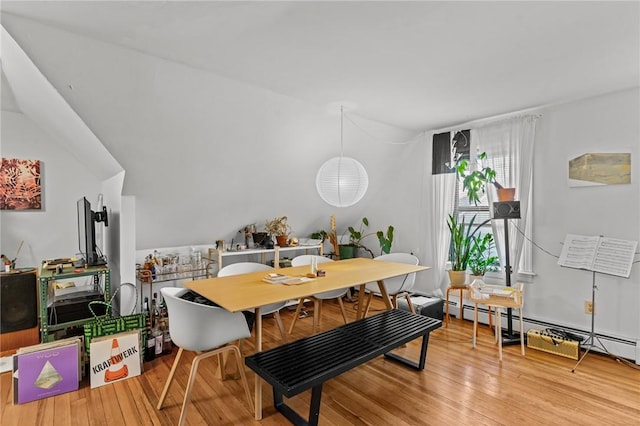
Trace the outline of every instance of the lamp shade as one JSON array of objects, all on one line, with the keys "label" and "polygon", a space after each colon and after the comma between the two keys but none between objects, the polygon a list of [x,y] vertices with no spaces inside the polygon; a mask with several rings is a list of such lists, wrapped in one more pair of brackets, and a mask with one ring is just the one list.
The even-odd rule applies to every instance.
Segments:
[{"label": "lamp shade", "polygon": [[329,204],[336,207],[347,207],[355,204],[362,199],[366,192],[368,187],[368,176],[365,169],[362,164],[353,158],[340,156],[342,157],[335,157],[325,162],[320,168],[316,177],[316,187],[319,194],[322,199]]}]

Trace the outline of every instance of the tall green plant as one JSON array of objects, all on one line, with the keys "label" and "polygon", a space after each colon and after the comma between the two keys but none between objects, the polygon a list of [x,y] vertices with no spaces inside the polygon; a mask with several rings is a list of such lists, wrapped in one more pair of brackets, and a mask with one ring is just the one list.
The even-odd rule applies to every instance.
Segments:
[{"label": "tall green plant", "polygon": [[352,226],[347,227],[350,237],[350,244],[362,249],[368,252],[372,258],[375,257],[374,253],[362,243],[363,239],[371,235],[376,235],[380,244],[381,254],[390,252],[393,240],[394,227],[391,225],[388,226],[386,234],[382,231],[378,231],[369,233],[365,233],[365,229],[370,225],[367,217],[363,217],[358,230],[357,230]]},{"label": "tall green plant", "polygon": [[376,234],[380,243],[381,253],[389,254],[392,246],[393,238],[394,227],[391,225],[389,225],[386,234],[381,231],[377,231]]},{"label": "tall green plant", "polygon": [[[479,170],[470,170],[470,165],[468,160],[464,159],[459,159],[454,166],[458,178],[462,179],[463,189],[466,193],[470,202],[472,202],[476,205],[480,200],[480,196],[485,193],[485,188],[487,183],[490,183],[499,188],[503,186],[496,181],[496,171],[491,168],[486,166]],[[484,151],[477,156],[481,160],[485,160],[487,155]]]},{"label": "tall green plant", "polygon": [[478,228],[473,228],[476,216],[474,215],[468,224],[463,219],[460,223],[455,215],[449,214],[447,222],[451,237],[451,270],[456,271],[466,271],[468,266],[469,261],[472,250],[473,235],[477,232]]},{"label": "tall green plant", "polygon": [[490,256],[491,248],[492,250],[494,244],[493,233],[487,233],[481,236],[474,236],[472,239],[472,245],[470,258],[468,264],[470,270],[473,275],[482,276],[493,267],[494,263],[498,260],[498,256]]}]

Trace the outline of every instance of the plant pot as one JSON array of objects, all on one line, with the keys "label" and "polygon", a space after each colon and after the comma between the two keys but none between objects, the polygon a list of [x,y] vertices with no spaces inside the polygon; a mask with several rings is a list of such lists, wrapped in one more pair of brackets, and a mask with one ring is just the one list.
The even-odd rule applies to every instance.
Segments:
[{"label": "plant pot", "polygon": [[476,275],[470,274],[469,277],[469,282],[470,284],[474,282],[472,281],[479,280],[483,281],[484,275]]},{"label": "plant pot", "polygon": [[497,189],[498,201],[502,202],[513,201],[514,201],[515,197],[515,193],[516,189],[514,188],[499,188]]},{"label": "plant pot", "polygon": [[450,282],[451,287],[464,287],[466,284],[466,271],[456,271],[450,270],[448,271]]},{"label": "plant pot", "polygon": [[341,260],[355,258],[356,256],[356,246],[348,245],[339,245],[339,256]]},{"label": "plant pot", "polygon": [[287,244],[287,236],[285,235],[277,235],[276,238],[277,245],[281,247],[285,247]]}]

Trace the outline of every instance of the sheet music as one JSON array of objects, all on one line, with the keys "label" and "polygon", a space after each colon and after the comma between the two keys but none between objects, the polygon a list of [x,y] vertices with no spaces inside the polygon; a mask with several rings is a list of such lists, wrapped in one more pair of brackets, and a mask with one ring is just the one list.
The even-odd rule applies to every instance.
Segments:
[{"label": "sheet music", "polygon": [[586,269],[591,270],[594,261],[596,249],[600,237],[596,236],[585,236],[569,234],[566,237],[558,264],[568,267],[580,269]]},{"label": "sheet music", "polygon": [[562,266],[593,271],[628,278],[630,275],[636,248],[638,243],[635,241],[631,241],[595,236],[585,236],[569,234],[566,237],[558,264]]},{"label": "sheet music", "polygon": [[593,264],[593,270],[599,272],[628,278],[630,276],[633,260],[637,245],[637,242],[631,241],[607,238],[601,237],[597,247]]}]

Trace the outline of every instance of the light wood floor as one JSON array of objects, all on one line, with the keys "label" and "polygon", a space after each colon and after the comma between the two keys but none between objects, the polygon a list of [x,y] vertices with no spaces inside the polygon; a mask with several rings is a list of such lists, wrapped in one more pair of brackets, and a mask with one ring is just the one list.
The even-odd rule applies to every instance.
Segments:
[{"label": "light wood floor", "polygon": [[[606,356],[589,353],[575,373],[570,372],[576,361],[527,348],[526,357],[519,356],[519,346],[505,346],[504,360],[500,363],[492,335],[486,326],[480,328],[478,348],[471,349],[471,322],[454,319],[448,329],[443,328],[431,333],[425,371],[418,372],[379,357],[324,384],[320,417],[320,425],[552,425],[640,425],[640,371]],[[157,411],[155,407],[175,354],[174,353],[145,364],[142,376],[91,390],[87,379],[77,391],[21,405],[12,405],[11,373],[0,375],[0,422],[3,426],[52,425],[177,425],[190,363],[182,363],[162,411]],[[273,407],[271,389],[264,385],[264,419],[257,423],[249,410],[239,380],[220,381],[216,376],[216,356],[202,362],[187,419],[189,425],[279,425],[288,423]],[[342,321],[337,306],[327,302],[323,310],[323,329],[338,326]],[[277,329],[273,319],[265,319],[265,349],[279,344]],[[293,408],[306,416],[310,397],[308,391],[288,401]],[[312,317],[297,322],[294,339],[310,332]],[[412,342],[401,350],[416,358],[419,352],[418,342]],[[293,313],[283,309],[282,315],[287,329]],[[253,342],[243,344],[243,354],[253,352]],[[253,373],[246,369],[253,392]],[[186,353],[186,359],[190,361],[193,354]]]}]

